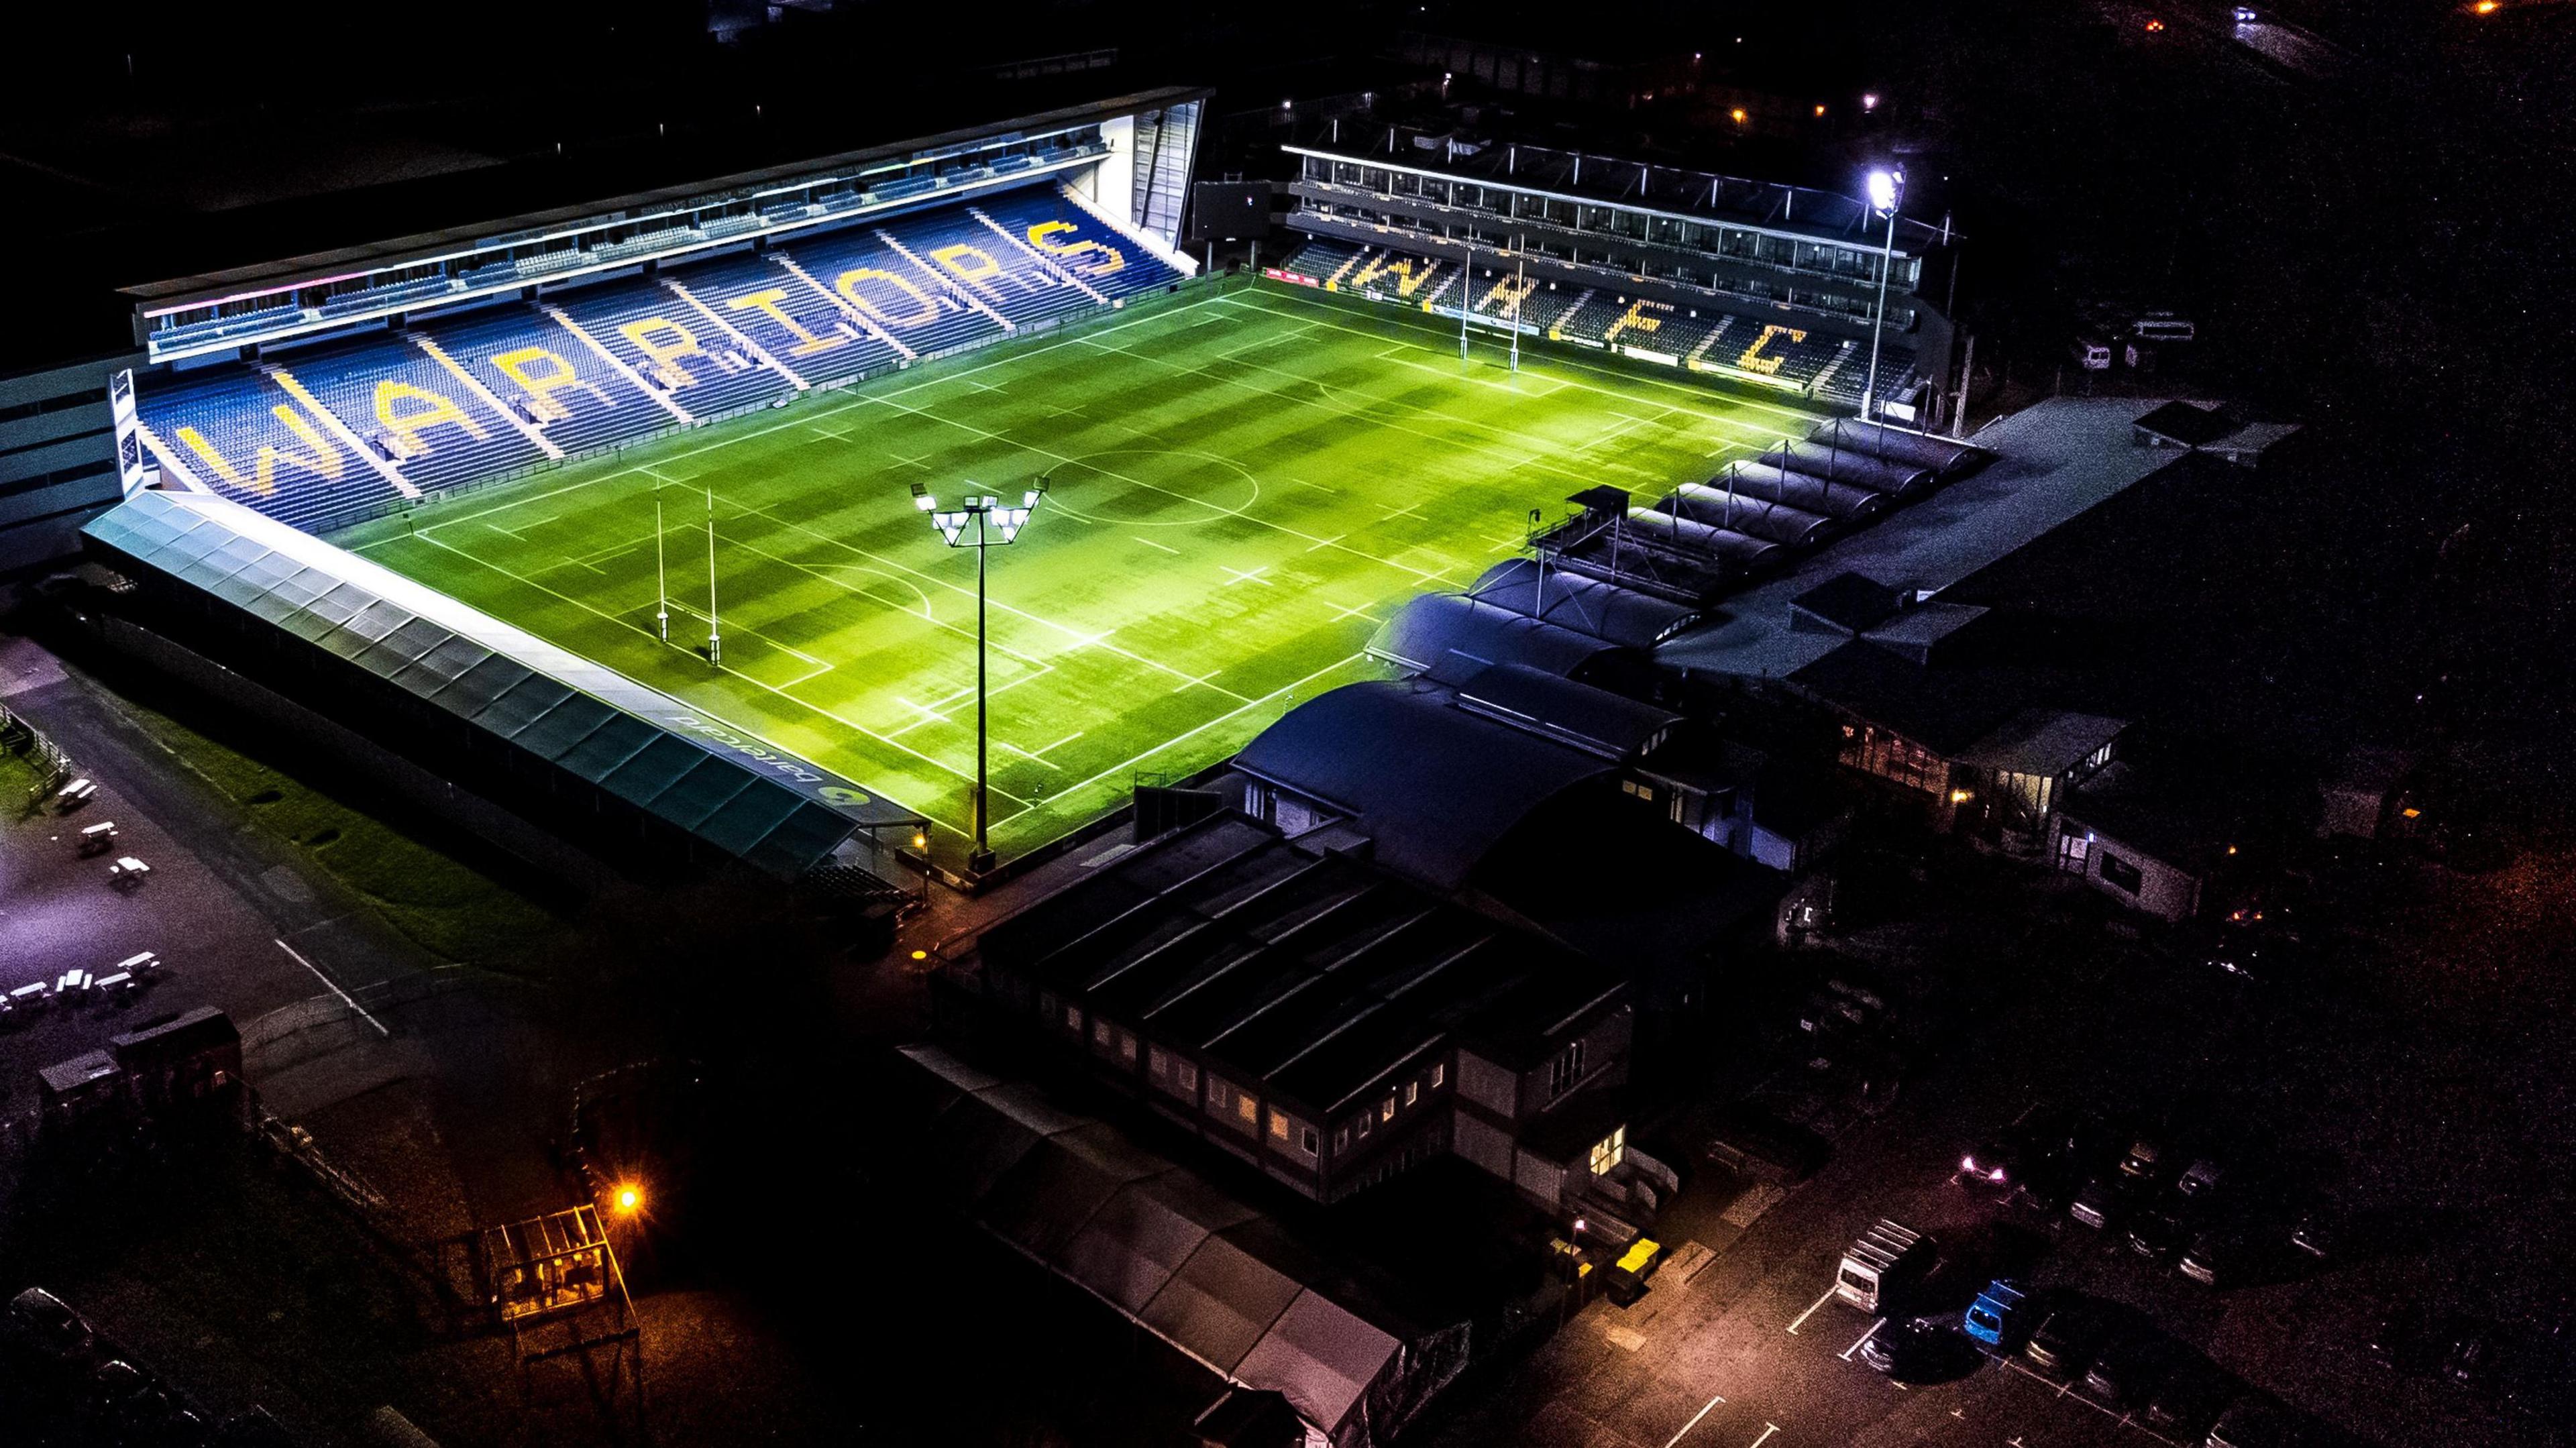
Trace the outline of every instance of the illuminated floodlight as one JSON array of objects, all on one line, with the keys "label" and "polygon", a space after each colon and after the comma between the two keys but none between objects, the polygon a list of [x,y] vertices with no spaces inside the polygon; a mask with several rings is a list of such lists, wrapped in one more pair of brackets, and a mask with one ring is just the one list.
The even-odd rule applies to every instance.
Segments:
[{"label": "illuminated floodlight", "polygon": [[936,500],[922,483],[910,484],[910,492],[917,511],[930,512],[936,509]]},{"label": "illuminated floodlight", "polygon": [[1868,175],[1866,184],[1869,203],[1874,212],[1885,214],[1895,210],[1901,196],[1902,172],[1885,169],[1874,169]]}]

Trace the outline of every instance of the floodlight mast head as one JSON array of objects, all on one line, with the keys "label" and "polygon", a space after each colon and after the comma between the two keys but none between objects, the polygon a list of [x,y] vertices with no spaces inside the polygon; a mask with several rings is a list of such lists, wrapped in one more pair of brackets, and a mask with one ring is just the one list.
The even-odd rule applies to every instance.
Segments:
[{"label": "floodlight mast head", "polygon": [[937,505],[934,497],[923,484],[914,483],[909,486],[915,509],[924,512],[933,512]]},{"label": "floodlight mast head", "polygon": [[1867,189],[1869,204],[1874,212],[1881,215],[1893,214],[1901,203],[1905,175],[1901,167],[1873,169],[1867,176]]}]

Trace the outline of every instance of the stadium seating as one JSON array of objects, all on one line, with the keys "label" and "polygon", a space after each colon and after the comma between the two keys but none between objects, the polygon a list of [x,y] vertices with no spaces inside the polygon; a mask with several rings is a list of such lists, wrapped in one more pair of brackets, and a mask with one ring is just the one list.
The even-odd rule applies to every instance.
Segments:
[{"label": "stadium seating", "polygon": [[[699,421],[772,401],[794,386],[779,366],[816,385],[985,342],[1169,284],[1178,272],[1049,185],[800,236],[766,253],[741,253],[673,266],[659,276],[573,284],[536,306],[513,302],[273,354],[266,368],[228,363],[180,378],[147,376],[138,388],[140,415],[172,457],[208,485],[300,527],[325,531],[404,496],[387,471],[423,493],[468,484],[548,459],[618,445],[681,420],[645,387]],[[450,276],[343,294],[324,309],[334,314],[447,295],[469,283]],[[486,263],[469,274],[475,285],[602,261],[597,249]],[[275,312],[164,333],[165,345],[220,338],[273,323]],[[666,232],[619,245],[649,250],[672,239]],[[376,456],[356,456],[352,435]]]},{"label": "stadium seating", "polygon": [[1343,274],[1364,249],[1358,245],[1330,238],[1317,237],[1309,240],[1280,264],[1280,269],[1319,283]]},{"label": "stadium seating", "polygon": [[1179,278],[1178,272],[1102,221],[1086,212],[1053,187],[1032,187],[978,203],[988,216],[1055,262],[1061,269],[1113,300],[1161,289]]},{"label": "stadium seating", "polygon": [[291,376],[415,485],[426,491],[468,482],[538,462],[545,454],[507,418],[405,336],[379,335],[285,354],[276,359],[276,372]]},{"label": "stadium seating", "polygon": [[699,418],[711,417],[771,399],[792,386],[784,377],[743,350],[671,291],[651,279],[630,279],[607,286],[564,293],[554,300],[565,316],[637,374]]},{"label": "stadium seating", "polygon": [[820,279],[809,279],[767,254],[740,254],[680,268],[664,273],[784,367],[811,382],[832,380],[893,365],[899,355],[849,316],[841,304],[822,290]]},{"label": "stadium seating", "polygon": [[1000,339],[1008,333],[993,319],[969,305],[937,275],[896,252],[874,230],[856,227],[800,239],[786,249],[793,259],[819,281],[867,311],[878,327],[918,357]]},{"label": "stadium seating", "polygon": [[517,305],[424,328],[426,335],[497,397],[568,454],[619,444],[673,423],[673,416],[543,313]]},{"label": "stadium seating", "polygon": [[140,419],[181,467],[214,491],[296,526],[312,527],[396,500],[402,495],[386,478],[315,420],[269,378],[246,366],[229,362],[138,394]]}]

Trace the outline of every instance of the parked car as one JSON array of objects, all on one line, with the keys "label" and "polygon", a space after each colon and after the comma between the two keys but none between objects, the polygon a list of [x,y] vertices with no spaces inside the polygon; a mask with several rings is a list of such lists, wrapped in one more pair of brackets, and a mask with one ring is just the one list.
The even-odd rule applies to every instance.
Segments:
[{"label": "parked car", "polygon": [[2093,1176],[2074,1195],[2068,1213],[2078,1223],[2097,1230],[2107,1230],[2121,1214],[2126,1204],[2126,1196],[2119,1177]]},{"label": "parked car", "polygon": [[2242,1232],[2233,1228],[2215,1228],[2197,1233],[2177,1262],[2178,1270],[2185,1276],[2208,1287],[2221,1288],[2238,1285],[2245,1275],[2252,1255],[2248,1242]]},{"label": "parked car", "polygon": [[19,1293],[10,1303],[5,1317],[10,1338],[21,1347],[50,1362],[68,1364],[84,1362],[96,1346],[94,1330],[82,1316],[57,1297],[42,1288],[31,1287]]},{"label": "parked car", "polygon": [[2196,1202],[2205,1202],[2213,1195],[2227,1173],[2223,1162],[2211,1157],[2194,1158],[2176,1180],[2175,1189],[2178,1195]]},{"label": "parked car", "polygon": [[2128,1245],[2133,1252],[2154,1261],[2162,1261],[2176,1251],[2187,1232],[2181,1214],[2169,1206],[2156,1206],[2133,1215],[2128,1230]]},{"label": "parked car", "polygon": [[2203,1362],[2176,1364],[2149,1400],[2144,1414],[2149,1423],[2177,1441],[2188,1442],[2200,1439],[2228,1405],[2231,1391],[2224,1376]]},{"label": "parked car", "polygon": [[2088,1366],[2103,1339],[2105,1325],[2097,1308],[2087,1302],[2077,1301],[2060,1306],[2046,1316],[2025,1345],[2024,1354],[2035,1367],[2059,1379],[2070,1378]]},{"label": "parked car", "polygon": [[1920,1317],[1887,1323],[1864,1342],[1858,1355],[1870,1368],[1902,1383],[1940,1377],[1971,1360],[1972,1350],[1955,1322],[1946,1318]]},{"label": "parked car", "polygon": [[2138,1405],[2160,1383],[2172,1355],[2164,1339],[2144,1333],[2112,1336],[2096,1355],[2082,1382],[2087,1392],[2109,1405],[2125,1407]]},{"label": "parked car", "polygon": [[1998,1278],[1991,1281],[1963,1314],[1962,1329],[1969,1338],[2003,1352],[2010,1352],[2039,1308],[2015,1279]]}]

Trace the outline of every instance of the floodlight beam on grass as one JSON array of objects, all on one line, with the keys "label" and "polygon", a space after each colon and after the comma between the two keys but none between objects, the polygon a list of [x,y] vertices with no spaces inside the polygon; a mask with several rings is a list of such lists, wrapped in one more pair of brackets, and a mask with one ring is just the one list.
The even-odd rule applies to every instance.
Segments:
[{"label": "floodlight beam on grass", "polygon": [[[1006,507],[995,494],[970,493],[956,509],[942,509],[925,485],[911,484],[911,494],[916,510],[926,513],[948,547],[972,547],[977,553],[977,751],[975,783],[972,798],[972,847],[968,861],[968,872],[979,876],[990,871],[995,860],[988,844],[989,807],[987,649],[986,609],[987,549],[1013,543],[1048,490],[1051,478],[1042,475],[1023,495],[1019,505]],[[964,537],[971,521],[975,533],[971,542]]]}]

